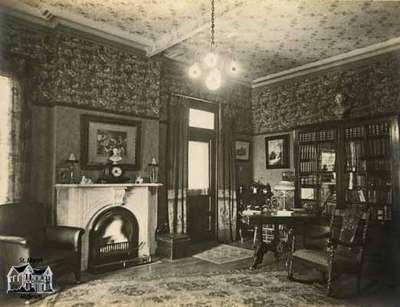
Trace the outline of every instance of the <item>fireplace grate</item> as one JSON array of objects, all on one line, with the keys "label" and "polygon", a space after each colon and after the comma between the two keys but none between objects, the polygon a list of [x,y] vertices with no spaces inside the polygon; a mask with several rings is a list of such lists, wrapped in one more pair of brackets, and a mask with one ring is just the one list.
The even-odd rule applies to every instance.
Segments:
[{"label": "fireplace grate", "polygon": [[132,243],[128,241],[124,242],[106,244],[104,245],[99,247],[97,251],[97,256],[100,257],[107,257],[111,255],[120,254],[121,252],[125,252],[131,250],[132,248]]}]

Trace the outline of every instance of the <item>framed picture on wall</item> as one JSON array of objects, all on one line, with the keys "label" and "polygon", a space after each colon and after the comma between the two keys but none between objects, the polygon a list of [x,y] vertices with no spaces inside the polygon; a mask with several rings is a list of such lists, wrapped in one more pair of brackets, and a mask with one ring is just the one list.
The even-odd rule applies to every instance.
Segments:
[{"label": "framed picture on wall", "polygon": [[289,134],[272,136],[265,138],[266,158],[266,169],[275,169],[290,168],[290,163],[289,140]]},{"label": "framed picture on wall", "polygon": [[118,164],[129,170],[135,170],[139,168],[140,154],[140,145],[141,127],[140,122],[136,121],[102,117],[87,115],[81,115],[81,169],[101,169],[108,163],[111,156],[117,157]]},{"label": "framed picture on wall", "polygon": [[248,141],[237,140],[236,142],[235,140],[235,152],[236,160],[247,161],[249,161],[250,157],[250,142]]}]

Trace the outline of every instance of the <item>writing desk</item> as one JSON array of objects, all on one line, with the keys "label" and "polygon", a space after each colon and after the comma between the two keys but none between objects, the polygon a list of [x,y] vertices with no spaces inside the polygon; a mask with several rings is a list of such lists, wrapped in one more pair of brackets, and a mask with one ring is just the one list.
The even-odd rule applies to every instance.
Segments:
[{"label": "writing desk", "polygon": [[[290,215],[263,214],[243,215],[241,216],[242,222],[255,227],[255,230],[258,234],[258,243],[255,252],[252,268],[255,268],[258,264],[262,263],[263,255],[268,251],[273,251],[275,258],[279,259],[285,252],[288,248],[287,243],[280,239],[279,232],[279,225],[286,225],[290,232],[294,230],[298,231],[298,228],[304,227],[304,225],[318,223],[321,218],[313,214],[299,213],[294,212]],[[274,233],[273,240],[269,243],[263,242],[262,237],[262,233],[263,225],[274,225]]]}]

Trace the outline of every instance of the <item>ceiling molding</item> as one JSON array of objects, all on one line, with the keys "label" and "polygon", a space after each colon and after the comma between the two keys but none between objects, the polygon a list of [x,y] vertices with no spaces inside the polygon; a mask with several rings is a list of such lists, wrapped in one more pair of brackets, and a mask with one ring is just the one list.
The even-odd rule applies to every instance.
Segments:
[{"label": "ceiling molding", "polygon": [[394,51],[400,49],[400,36],[387,41],[361,48],[345,53],[307,64],[273,74],[268,75],[252,80],[252,88],[268,85],[278,82],[305,75],[338,66],[369,58]]},{"label": "ceiling molding", "polygon": [[[164,36],[157,40],[151,49],[147,51],[147,56],[151,57],[156,55],[162,52],[171,47],[172,47],[181,42],[192,37],[198,33],[203,31],[204,30],[208,27],[209,27],[209,23],[205,23],[197,27],[193,30],[179,32],[179,30],[175,33],[183,33],[182,35],[178,36],[176,36],[173,40],[169,40]],[[186,28],[192,28],[188,26],[187,26]]]},{"label": "ceiling molding", "polygon": [[[208,28],[210,28],[210,20],[201,24],[198,23],[180,26],[174,33],[179,33],[171,40],[169,35],[164,35],[155,41],[154,44],[153,49],[149,51],[147,55],[151,57],[168,49],[194,36],[198,33],[203,31]],[[226,17],[233,14],[241,9],[244,3],[235,7],[229,10],[226,10],[215,15],[215,19]],[[208,15],[207,18],[211,18]]]},{"label": "ceiling molding", "polygon": [[55,28],[59,26],[63,26],[100,37],[105,39],[111,41],[131,47],[147,52],[153,46],[153,42],[113,26],[91,20],[69,12],[63,12],[51,7],[44,7],[37,9],[15,1],[3,0],[0,4],[0,10],[11,16],[48,27]]}]

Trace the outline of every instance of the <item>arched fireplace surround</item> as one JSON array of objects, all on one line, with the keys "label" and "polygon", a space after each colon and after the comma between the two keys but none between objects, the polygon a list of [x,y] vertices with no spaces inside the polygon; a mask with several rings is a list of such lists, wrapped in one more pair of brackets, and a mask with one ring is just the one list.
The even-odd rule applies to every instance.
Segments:
[{"label": "arched fireplace surround", "polygon": [[131,264],[138,257],[139,241],[139,227],[138,222],[133,213],[123,207],[111,207],[100,213],[94,220],[92,228],[89,232],[89,257],[88,270],[94,273]]}]

